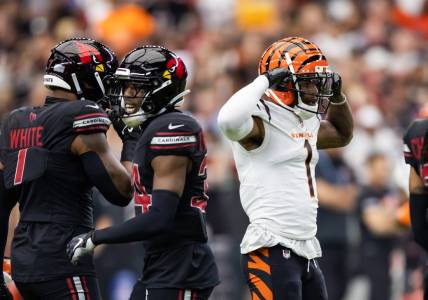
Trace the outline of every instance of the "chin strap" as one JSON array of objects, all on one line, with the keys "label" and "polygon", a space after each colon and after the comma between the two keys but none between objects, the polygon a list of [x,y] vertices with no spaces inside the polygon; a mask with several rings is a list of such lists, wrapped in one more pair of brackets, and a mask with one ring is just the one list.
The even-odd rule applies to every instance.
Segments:
[{"label": "chin strap", "polygon": [[75,73],[72,73],[71,75],[73,82],[73,83],[75,87],[77,96],[78,96],[79,100],[85,100],[85,96],[84,98],[83,93],[79,83],[77,77]]},{"label": "chin strap", "polygon": [[95,72],[94,75],[99,86],[103,94],[104,95],[105,95],[105,91],[104,84],[103,84],[99,74],[98,72]]}]

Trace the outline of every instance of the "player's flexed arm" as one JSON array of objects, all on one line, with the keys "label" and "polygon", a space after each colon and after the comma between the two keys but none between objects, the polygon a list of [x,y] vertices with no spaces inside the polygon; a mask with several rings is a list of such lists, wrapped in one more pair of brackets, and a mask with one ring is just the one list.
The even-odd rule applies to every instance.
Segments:
[{"label": "player's flexed arm", "polygon": [[348,144],[352,140],[353,124],[353,120],[350,108],[345,95],[341,92],[342,86],[340,74],[334,73],[332,91],[333,89],[333,95],[330,99],[330,105],[328,110],[326,119],[321,122],[318,134],[317,145],[317,149],[342,147]]},{"label": "player's flexed arm", "polygon": [[248,150],[250,150],[258,146],[262,143],[264,136],[264,130],[262,120],[251,115],[257,103],[263,96],[266,90],[273,87],[283,81],[286,77],[290,76],[290,72],[284,68],[277,68],[257,77],[254,81],[241,89],[232,96],[221,109],[219,113],[218,120],[219,126],[227,137],[231,140],[235,141],[239,141],[242,146]]},{"label": "player's flexed arm", "polygon": [[156,156],[151,163],[154,173],[153,183],[152,202],[150,209],[147,213],[139,215],[132,219],[120,225],[100,230],[96,230],[73,238],[68,245],[67,252],[73,263],[77,262],[80,256],[84,255],[91,254],[96,245],[106,243],[123,243],[144,240],[169,229],[173,222],[179,201],[184,189],[187,171],[191,164],[190,158],[183,156]]}]

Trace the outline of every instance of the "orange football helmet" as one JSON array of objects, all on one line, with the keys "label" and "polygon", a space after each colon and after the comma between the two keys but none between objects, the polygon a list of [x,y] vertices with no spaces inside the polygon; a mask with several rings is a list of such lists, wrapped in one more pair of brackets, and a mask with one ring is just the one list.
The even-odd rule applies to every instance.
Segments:
[{"label": "orange football helmet", "polygon": [[329,99],[333,94],[332,88],[333,80],[333,74],[329,69],[328,61],[317,45],[301,37],[290,37],[279,40],[268,47],[263,54],[259,62],[258,70],[259,74],[263,74],[268,71],[277,68],[286,68],[293,74],[273,89],[269,89],[266,93],[270,100],[277,105],[294,108],[294,111],[300,115],[310,117],[317,113],[322,114],[326,112],[330,103]]}]

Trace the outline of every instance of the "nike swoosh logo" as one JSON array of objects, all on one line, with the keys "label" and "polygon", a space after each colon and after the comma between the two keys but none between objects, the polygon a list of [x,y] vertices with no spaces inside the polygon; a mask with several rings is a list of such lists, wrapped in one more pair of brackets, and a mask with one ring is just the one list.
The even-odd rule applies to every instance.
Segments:
[{"label": "nike swoosh logo", "polygon": [[94,109],[99,109],[100,107],[96,104],[94,105],[84,105],[87,107],[96,108]]},{"label": "nike swoosh logo", "polygon": [[183,125],[185,124],[172,125],[172,123],[169,123],[168,128],[170,130],[171,130],[185,126]]}]

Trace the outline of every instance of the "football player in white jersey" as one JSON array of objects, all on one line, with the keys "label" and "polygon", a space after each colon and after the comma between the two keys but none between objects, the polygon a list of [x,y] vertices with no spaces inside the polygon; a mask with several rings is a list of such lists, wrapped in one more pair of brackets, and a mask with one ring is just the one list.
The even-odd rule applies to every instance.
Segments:
[{"label": "football player in white jersey", "polygon": [[268,300],[278,299],[297,300],[327,299],[324,279],[315,259],[321,256],[321,247],[315,236],[317,229],[316,221],[318,202],[314,171],[318,158],[318,149],[346,146],[352,138],[353,122],[349,105],[341,90],[341,79],[339,75],[330,71],[326,58],[314,43],[299,37],[280,39],[266,49],[259,62],[259,76],[251,83],[239,90],[221,108],[218,118],[219,126],[231,143],[240,182],[241,203],[251,222],[241,244],[242,266],[253,299]]}]

